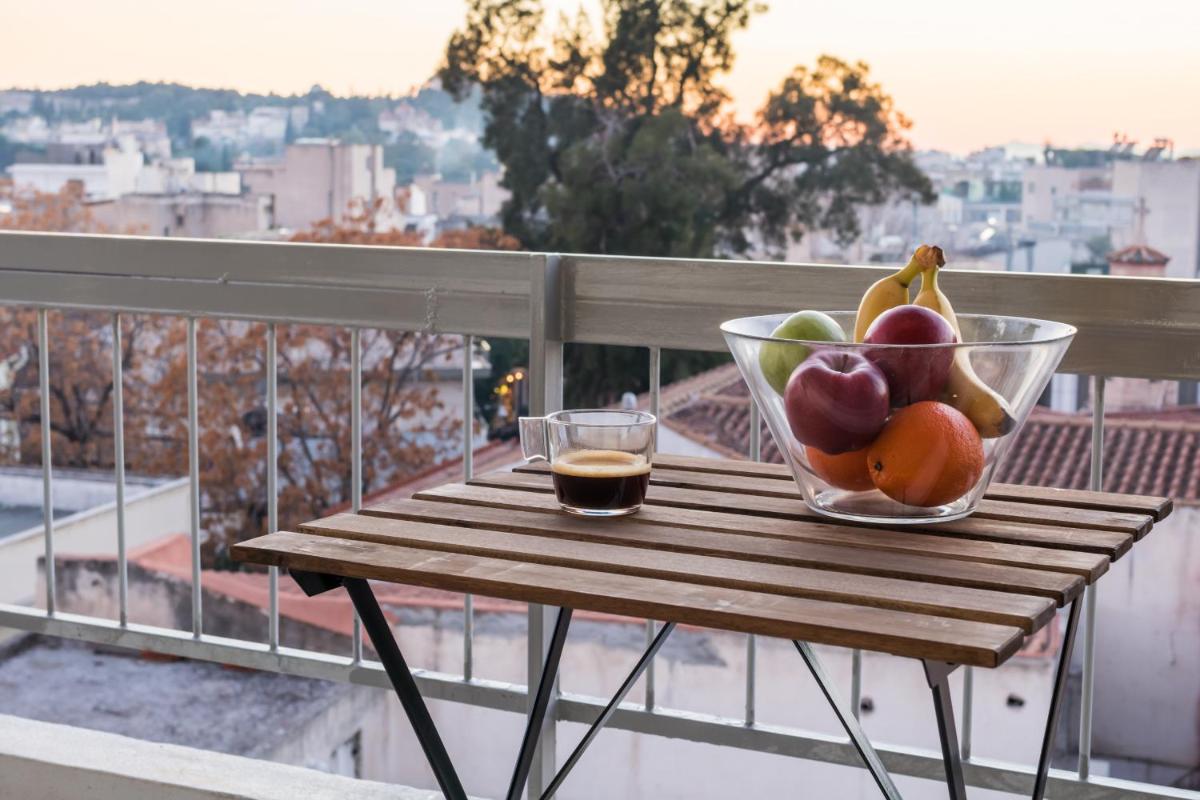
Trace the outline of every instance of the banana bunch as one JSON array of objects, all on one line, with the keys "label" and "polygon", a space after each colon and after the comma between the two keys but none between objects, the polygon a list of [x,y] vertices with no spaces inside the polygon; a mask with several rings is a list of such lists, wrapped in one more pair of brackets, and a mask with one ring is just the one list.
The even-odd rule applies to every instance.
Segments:
[{"label": "banana bunch", "polygon": [[871,286],[863,295],[857,313],[854,334],[854,342],[862,342],[871,323],[880,315],[891,308],[909,303],[909,285],[922,273],[931,267],[936,268],[944,265],[944,257],[941,249],[935,246],[921,245],[914,252],[908,264],[893,275],[883,278]]},{"label": "banana bunch", "polygon": [[[985,384],[974,371],[970,363],[969,351],[959,347],[955,353],[946,387],[946,401],[970,419],[983,438],[994,438],[1002,436],[1012,430],[1015,424],[1015,419],[1005,399]],[[959,342],[963,341],[961,331],[954,311],[947,297],[937,286],[937,274],[944,261],[939,259],[940,263],[928,267],[921,272],[921,288],[913,302],[937,312],[950,323]]]}]

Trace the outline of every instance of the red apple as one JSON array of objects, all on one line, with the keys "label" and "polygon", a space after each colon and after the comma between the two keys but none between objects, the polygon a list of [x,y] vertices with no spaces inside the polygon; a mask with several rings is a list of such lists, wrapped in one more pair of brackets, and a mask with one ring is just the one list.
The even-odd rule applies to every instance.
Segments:
[{"label": "red apple", "polygon": [[[948,379],[954,353],[951,347],[880,347],[866,350],[865,356],[882,370],[887,379],[892,406],[899,407],[922,401],[937,399],[944,389]],[[900,305],[888,310],[874,320],[867,330],[864,339],[866,343],[880,345],[946,345],[956,342],[954,330],[946,319],[933,310],[918,305]]]},{"label": "red apple", "polygon": [[794,370],[785,388],[784,399],[786,414],[792,433],[798,441],[832,455],[859,449],[871,443],[886,421],[889,411],[889,398],[886,378],[880,370],[863,356],[852,352],[824,351],[812,355]]}]

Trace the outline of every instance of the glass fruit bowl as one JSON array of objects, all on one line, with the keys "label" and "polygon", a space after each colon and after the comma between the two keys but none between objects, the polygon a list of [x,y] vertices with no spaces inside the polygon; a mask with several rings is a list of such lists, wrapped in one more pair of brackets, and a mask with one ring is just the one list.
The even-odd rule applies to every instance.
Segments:
[{"label": "glass fruit bowl", "polygon": [[853,338],[856,312],[832,312],[816,325],[799,329],[816,331],[821,340],[776,338],[770,335],[789,315],[769,315],[734,319],[720,326],[731,352],[808,506],[821,514],[850,521],[892,524],[924,524],[963,518],[974,510],[1073,339],[1077,329],[1062,323],[1028,318],[958,314],[961,342],[942,344],[875,344],[828,340]]}]

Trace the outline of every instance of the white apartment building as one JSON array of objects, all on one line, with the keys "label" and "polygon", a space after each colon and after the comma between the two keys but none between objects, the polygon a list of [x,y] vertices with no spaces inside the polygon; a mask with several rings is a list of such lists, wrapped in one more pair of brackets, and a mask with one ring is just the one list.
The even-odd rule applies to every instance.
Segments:
[{"label": "white apartment building", "polygon": [[1068,223],[1066,208],[1070,203],[1069,198],[1086,192],[1098,196],[1111,194],[1111,174],[1108,166],[1075,168],[1053,165],[1038,164],[1025,166],[1022,174],[1021,221],[1026,230],[1038,230],[1046,232],[1060,232]]},{"label": "white apartment building", "polygon": [[205,138],[214,143],[239,145],[259,141],[277,142],[282,143],[286,139],[289,122],[299,130],[308,121],[308,111],[307,107],[261,106],[248,112],[213,110],[205,118],[193,120],[191,130],[193,139]]},{"label": "white apartment building", "polygon": [[41,163],[33,162],[12,164],[7,170],[16,190],[29,190],[47,193],[57,193],[70,181],[78,181],[84,186],[84,197],[94,200],[112,199],[137,190],[138,178],[145,162],[144,154],[135,147],[110,147],[103,148],[99,163]]},{"label": "white apartment building", "polygon": [[383,197],[385,206],[377,223],[382,230],[391,230],[399,224],[394,202],[395,192],[395,170],[383,167],[383,149],[380,145],[347,144],[335,139],[301,139],[286,147],[282,161],[237,164],[243,188],[251,194],[267,195],[273,198],[275,224],[279,227],[294,230],[302,230],[323,219],[341,219],[356,201],[370,202]]},{"label": "white apartment building", "polygon": [[196,172],[194,159],[189,157],[158,161],[145,165],[137,175],[136,192],[140,194],[166,195],[193,192],[233,195],[241,194],[241,182],[239,173],[233,171],[225,172]]}]

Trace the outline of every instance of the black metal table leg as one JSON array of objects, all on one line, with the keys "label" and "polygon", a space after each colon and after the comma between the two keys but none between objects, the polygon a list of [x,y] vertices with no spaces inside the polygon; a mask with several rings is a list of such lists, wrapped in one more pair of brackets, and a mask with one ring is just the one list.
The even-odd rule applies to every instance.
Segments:
[{"label": "black metal table leg", "polygon": [[371,641],[398,696],[444,796],[449,800],[467,800],[467,796],[408,667],[402,656],[391,629],[369,585],[365,580],[347,578],[342,581],[359,615]]},{"label": "black metal table leg", "polygon": [[675,627],[677,623],[665,623],[610,701],[602,711],[552,780],[541,796],[540,800],[550,800],[595,737],[606,724],[645,670]]},{"label": "black metal table leg", "polygon": [[1069,666],[1081,609],[1081,599],[1077,598],[1071,605],[1068,622],[1061,648],[1045,733],[1036,774],[1032,800],[1042,800],[1045,791],[1052,748],[1066,683],[1069,671]]},{"label": "black metal table leg", "polygon": [[793,640],[794,644],[826,699],[830,705],[883,795],[887,800],[901,800],[901,795],[850,707],[834,692],[833,686],[810,643]]},{"label": "black metal table leg", "polygon": [[958,665],[937,662],[923,661],[928,684],[932,692],[948,787],[951,800],[963,800],[967,799],[959,742],[955,724],[953,706],[949,686],[949,677]]},{"label": "black metal table leg", "polygon": [[525,786],[558,671],[563,647],[572,615],[572,609],[564,607],[559,610],[555,626],[544,662],[535,698],[529,714],[527,725],[507,794],[507,800],[518,800]]}]

